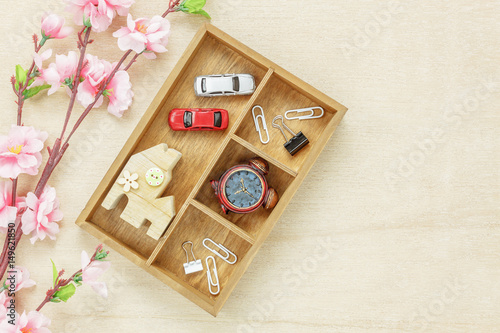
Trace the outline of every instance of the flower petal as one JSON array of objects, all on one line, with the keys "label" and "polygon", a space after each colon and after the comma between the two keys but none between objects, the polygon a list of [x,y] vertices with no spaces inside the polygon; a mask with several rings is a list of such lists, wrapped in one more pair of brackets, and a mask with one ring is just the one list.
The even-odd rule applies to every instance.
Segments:
[{"label": "flower petal", "polygon": [[107,298],[108,294],[108,292],[106,284],[103,282],[94,282],[90,284],[92,285],[91,286],[95,292],[99,295],[104,298]]},{"label": "flower petal", "polygon": [[90,263],[90,259],[86,251],[82,251],[81,256],[81,265],[83,271],[89,264]]}]

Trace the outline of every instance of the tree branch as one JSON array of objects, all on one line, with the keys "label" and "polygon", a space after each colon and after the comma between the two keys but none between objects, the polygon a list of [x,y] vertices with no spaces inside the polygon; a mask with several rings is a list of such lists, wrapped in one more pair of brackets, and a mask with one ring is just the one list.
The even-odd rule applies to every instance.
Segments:
[{"label": "tree branch", "polygon": [[[56,292],[60,290],[60,288],[70,284],[72,282],[73,282],[75,277],[83,272],[82,268],[76,272],[68,279],[61,279],[63,272],[64,274],[64,270],[60,271],[59,274],[57,283],[54,286],[54,288],[49,289],[46,294],[45,298],[37,308],[36,311],[40,311],[44,306],[45,304],[49,303],[54,296]],[[89,264],[86,266],[89,267],[92,263],[92,262],[96,261],[96,257],[99,252],[102,248],[102,245],[99,245],[96,249],[90,260]]]},{"label": "tree branch", "polygon": [[176,10],[175,6],[176,8],[181,2],[181,0],[177,0],[174,2],[170,1],[170,5],[166,12],[161,16],[164,18],[169,14],[169,13],[177,11]]},{"label": "tree branch", "polygon": [[129,63],[124,69],[124,71],[128,71],[128,70],[137,60],[140,55],[140,53],[136,53]]},{"label": "tree branch", "polygon": [[[87,46],[89,43],[89,37],[91,32],[91,28],[87,28],[86,33],[84,39],[81,43],[80,52],[80,57],[73,85],[72,93],[69,105],[66,114],[64,125],[60,137],[61,142],[64,137],[65,132],[76,100],[76,96],[78,91],[78,87],[80,83],[80,78],[83,67],[86,50]],[[78,35],[81,41],[81,31]]]},{"label": "tree branch", "polygon": [[95,105],[103,94],[107,87],[126,59],[131,54],[132,50],[128,50],[122,57],[113,70],[110,74],[108,78],[102,86],[96,95],[94,100],[85,110],[79,118],[75,124],[73,128],[65,142],[65,145],[68,144],[72,136]]}]

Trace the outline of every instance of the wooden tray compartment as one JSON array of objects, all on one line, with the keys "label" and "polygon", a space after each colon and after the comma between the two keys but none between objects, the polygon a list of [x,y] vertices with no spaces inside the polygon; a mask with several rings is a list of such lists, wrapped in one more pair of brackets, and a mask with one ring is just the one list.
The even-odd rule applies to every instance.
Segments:
[{"label": "wooden tray compartment", "polygon": [[[216,260],[221,292],[231,278],[233,272],[244,258],[246,254],[252,245],[196,207],[190,204],[180,221],[175,225],[164,246],[158,255],[153,265],[158,268],[169,272],[173,274],[182,281],[188,284],[214,301],[219,297],[209,294],[205,261],[206,256],[213,256]],[[193,250],[196,257],[202,260],[205,269],[201,272],[194,273],[186,275],[184,271],[183,265],[186,261],[186,255],[181,245],[186,241],[192,241],[194,245]],[[204,247],[202,244],[204,238],[209,238],[217,243],[221,243],[237,255],[238,261],[232,265],[225,262]],[[191,246],[187,246],[188,252]]]},{"label": "wooden tray compartment", "polygon": [[[77,224],[126,257],[213,315],[217,315],[302,182],[347,110],[343,106],[208,23],[198,32],[108,171],[77,220]],[[128,198],[123,198],[115,209],[108,211],[100,206],[130,156],[164,142],[184,155],[173,171],[173,179],[165,189],[164,196],[174,195],[177,214],[164,234],[158,241],[146,235],[146,225],[137,229],[119,218]],[[267,178],[270,185],[278,191],[280,200],[275,208],[269,211],[263,209],[247,215],[223,214],[209,182],[212,178],[217,180],[226,169],[236,164],[245,163],[253,156],[260,156],[270,163],[270,172]],[[169,129],[167,120],[170,109],[179,107],[224,108],[229,111],[230,121],[228,129],[222,132],[174,132]],[[256,78],[257,88],[254,95],[206,98],[196,97],[193,91],[193,80],[198,75],[219,73],[250,73]],[[322,119],[286,122],[294,130],[304,132],[311,143],[292,158],[283,146],[284,140],[280,132],[270,125],[274,116],[287,110],[321,105],[326,111]],[[232,266],[216,257],[222,291],[216,296],[209,294],[204,259],[211,253],[201,245],[205,236],[223,244],[238,255],[238,262]],[[183,269],[186,256],[180,245],[187,240],[193,241],[196,256],[204,262],[204,272],[185,275]],[[259,103],[264,109],[271,140],[267,146],[260,143],[251,114],[251,108]]]},{"label": "wooden tray compartment", "polygon": [[[254,125],[252,112],[248,112],[245,116],[241,124],[236,131],[236,135],[240,137],[269,156],[282,163],[294,173],[298,173],[303,164],[309,157],[312,147],[316,143],[323,133],[325,129],[334,116],[336,111],[320,101],[310,99],[298,90],[293,87],[290,82],[275,73],[273,73],[266,85],[266,87],[256,99],[254,105],[259,105],[263,108],[268,128],[270,139],[269,144],[262,144],[257,133]],[[309,144],[294,156],[291,156],[283,146],[285,140],[280,130],[276,128],[272,127],[273,118],[278,115],[284,115],[286,111],[294,109],[313,107],[320,106],[324,108],[325,112],[322,118],[311,120],[290,120],[284,119],[285,124],[289,127],[296,133],[302,131],[305,136],[309,139]],[[293,136],[284,129],[289,140]],[[279,120],[277,124],[282,124]]]},{"label": "wooden tray compartment", "polygon": [[[233,166],[239,164],[246,164],[250,158],[261,155],[258,151],[252,151],[234,140],[230,140],[220,157],[210,171],[195,197],[197,201],[237,226],[247,233],[253,238],[257,238],[262,228],[273,210],[260,209],[251,214],[237,214],[233,213],[225,214],[222,210],[219,203],[209,182],[210,180],[214,179],[218,180],[224,171]],[[270,168],[269,173],[266,177],[270,186],[276,189],[279,195],[283,195],[293,181],[293,177],[275,165],[270,164]]]}]

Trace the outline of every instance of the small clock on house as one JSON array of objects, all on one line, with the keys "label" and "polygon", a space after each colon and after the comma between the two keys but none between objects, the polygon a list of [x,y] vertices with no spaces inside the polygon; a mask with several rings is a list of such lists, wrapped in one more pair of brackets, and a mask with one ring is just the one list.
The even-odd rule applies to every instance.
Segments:
[{"label": "small clock on house", "polygon": [[248,213],[253,212],[262,206],[266,209],[271,209],[277,204],[279,197],[277,193],[274,189],[269,187],[265,176],[268,174],[269,168],[268,162],[261,158],[257,157],[249,160],[248,164],[237,165],[230,168],[222,175],[218,181],[214,180],[210,182],[220,202],[223,211],[227,214],[229,211],[237,213]]}]

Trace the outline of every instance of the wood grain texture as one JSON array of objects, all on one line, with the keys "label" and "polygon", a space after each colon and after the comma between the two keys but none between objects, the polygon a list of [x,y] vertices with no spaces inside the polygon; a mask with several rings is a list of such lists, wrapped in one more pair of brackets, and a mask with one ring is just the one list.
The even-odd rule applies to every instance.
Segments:
[{"label": "wood grain texture", "polygon": [[[52,332],[129,332],[152,331],[195,332],[379,332],[412,331],[495,332],[500,324],[499,243],[500,158],[498,92],[500,54],[496,43],[500,29],[498,6],[495,1],[401,2],[395,14],[386,14],[391,2],[315,1],[207,1],[213,24],[347,106],[349,111],[295,196],[216,319],[116,252],[112,253],[113,266],[105,278],[111,292],[107,300],[100,300],[89,287],[81,288],[67,304],[48,304],[43,313],[52,318]],[[17,254],[18,264],[28,267],[38,286],[19,294],[19,307],[28,311],[38,306],[51,282],[49,257],[69,272],[79,270],[80,250],[91,251],[98,241],[73,223],[145,112],[152,99],[205,19],[173,14],[169,53],[152,62],[142,59],[130,70],[136,96],[133,106],[120,121],[107,114],[104,108],[92,113],[78,133],[50,184],[56,187],[65,216],[58,239],[31,244],[24,238]],[[5,106],[0,111],[0,132],[5,134],[14,120],[16,107],[8,80],[17,63],[29,63],[32,51],[29,36],[37,30],[41,11],[56,11],[71,21],[71,16],[64,13],[59,1],[11,2],[0,0],[0,4],[9,9],[1,14],[3,42],[0,93]],[[50,98],[37,97],[25,107],[24,123],[48,130],[51,141],[60,131],[68,98],[62,91]],[[120,56],[115,38],[104,32],[90,48],[90,52],[115,62]],[[166,2],[137,0],[132,11],[134,18],[161,12]],[[58,54],[75,45],[65,40],[47,44]],[[20,191],[31,190],[36,177],[23,177]],[[112,27],[112,32],[126,21],[121,17]],[[476,90],[483,98],[473,106]],[[68,170],[77,176],[68,181]]]}]

